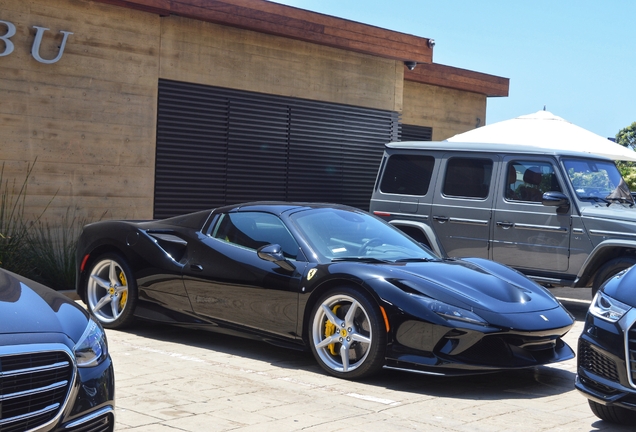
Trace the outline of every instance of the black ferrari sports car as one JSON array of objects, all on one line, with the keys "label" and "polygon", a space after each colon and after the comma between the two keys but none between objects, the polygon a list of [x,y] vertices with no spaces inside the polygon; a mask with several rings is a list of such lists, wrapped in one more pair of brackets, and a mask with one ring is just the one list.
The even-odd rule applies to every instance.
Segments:
[{"label": "black ferrari sports car", "polygon": [[328,372],[338,377],[357,378],[373,374],[383,367],[439,374],[464,374],[534,366],[570,359],[575,354],[561,338],[573,326],[573,318],[548,291],[508,267],[483,259],[449,259],[439,257],[397,229],[366,212],[344,206],[324,204],[254,203],[230,206],[157,221],[103,221],[85,226],[78,245],[78,293],[104,327],[117,328],[130,324],[134,317],[258,338],[277,345],[311,350],[319,364]]}]

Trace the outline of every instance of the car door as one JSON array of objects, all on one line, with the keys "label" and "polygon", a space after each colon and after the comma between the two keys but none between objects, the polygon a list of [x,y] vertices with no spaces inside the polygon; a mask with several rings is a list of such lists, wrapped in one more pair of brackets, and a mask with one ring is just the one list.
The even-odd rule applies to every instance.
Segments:
[{"label": "car door", "polygon": [[[188,263],[184,271],[184,281],[194,312],[223,326],[244,326],[256,331],[266,331],[288,338],[296,338],[298,314],[298,300],[301,275],[306,264],[298,245],[281,220],[272,213],[254,212],[232,212],[220,215],[212,225],[207,233],[202,233],[196,247],[189,251]],[[285,270],[276,264],[258,257],[257,248],[269,244],[279,244],[284,254],[294,265],[295,271]]]},{"label": "car door", "polygon": [[555,167],[555,162],[547,158],[509,156],[505,158],[500,183],[497,188],[500,192],[494,209],[493,244],[493,259],[519,269],[531,270],[535,273],[555,271],[562,272],[568,269],[571,214],[572,208],[564,209],[542,205],[543,192],[553,191],[560,192],[564,191],[564,183]]},{"label": "car door", "polygon": [[431,218],[431,224],[449,257],[489,257],[489,240],[492,208],[493,202],[493,189],[492,180],[495,163],[498,159],[497,155],[489,155],[465,153],[448,153],[443,158],[443,180],[436,185]]}]

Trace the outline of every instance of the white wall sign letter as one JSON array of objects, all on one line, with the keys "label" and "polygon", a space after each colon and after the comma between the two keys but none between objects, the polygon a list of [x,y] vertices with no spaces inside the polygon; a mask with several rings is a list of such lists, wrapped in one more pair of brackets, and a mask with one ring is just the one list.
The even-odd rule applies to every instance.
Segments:
[{"label": "white wall sign letter", "polygon": [[3,24],[7,26],[7,31],[5,35],[0,36],[0,40],[4,41],[5,47],[4,51],[0,53],[0,57],[8,55],[12,53],[14,49],[14,45],[9,39],[16,34],[16,29],[15,25],[9,22],[0,20],[0,24]]},{"label": "white wall sign letter", "polygon": [[54,59],[48,60],[42,58],[39,53],[40,47],[42,40],[43,35],[45,31],[50,30],[47,28],[36,26],[32,26],[37,30],[31,53],[32,55],[38,62],[46,64],[51,64],[55,63],[60,60],[63,54],[64,49],[69,35],[74,34],[71,32],[63,31],[59,32],[63,34],[63,39],[59,49],[58,55]]}]

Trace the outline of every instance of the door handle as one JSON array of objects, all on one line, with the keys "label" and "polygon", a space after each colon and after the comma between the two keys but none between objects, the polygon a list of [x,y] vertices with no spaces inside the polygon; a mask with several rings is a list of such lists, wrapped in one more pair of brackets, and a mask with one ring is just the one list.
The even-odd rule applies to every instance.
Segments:
[{"label": "door handle", "polygon": [[449,220],[449,217],[441,216],[435,216],[434,214],[433,219],[443,224]]},{"label": "door handle", "polygon": [[202,266],[199,264],[191,264],[190,267],[190,269],[194,271],[201,272],[203,271],[203,266]]},{"label": "door handle", "polygon": [[508,229],[512,227],[513,225],[513,223],[511,222],[506,222],[498,221],[497,220],[496,225],[503,228],[504,229]]}]

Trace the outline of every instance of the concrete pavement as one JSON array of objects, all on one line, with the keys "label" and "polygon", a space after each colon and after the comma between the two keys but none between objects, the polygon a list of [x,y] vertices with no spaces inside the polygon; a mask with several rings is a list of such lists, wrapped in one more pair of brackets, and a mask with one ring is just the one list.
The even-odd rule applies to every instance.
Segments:
[{"label": "concrete pavement", "polygon": [[[260,342],[201,331],[192,331],[168,326],[140,323],[126,331],[106,330],[115,367],[117,431],[338,431],[493,431],[613,431],[630,430],[602,422],[592,414],[585,399],[574,390],[575,360],[528,370],[459,378],[434,377],[386,370],[376,377],[358,383],[333,378],[323,373],[310,354],[279,348]],[[565,339],[574,348],[582,328],[583,308],[579,308],[577,324]]]}]

